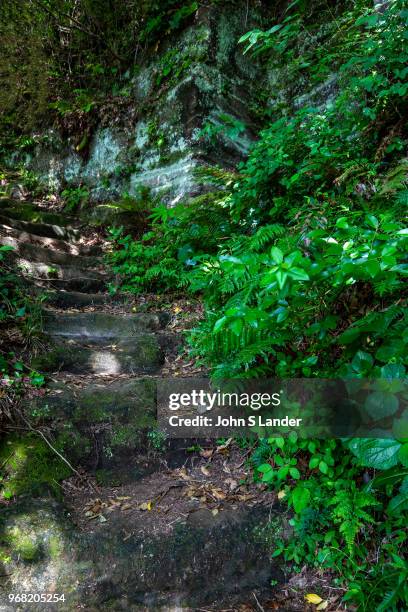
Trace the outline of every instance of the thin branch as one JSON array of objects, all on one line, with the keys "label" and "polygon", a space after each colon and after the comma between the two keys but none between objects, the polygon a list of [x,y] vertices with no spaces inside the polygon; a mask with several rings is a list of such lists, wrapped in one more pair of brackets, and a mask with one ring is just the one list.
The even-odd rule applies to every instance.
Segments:
[{"label": "thin branch", "polygon": [[265,610],[261,605],[254,591],[253,593],[252,593],[258,607],[261,611],[261,612],[265,612]]},{"label": "thin branch", "polygon": [[72,22],[69,26],[69,28],[77,30],[92,37],[97,39],[105,44],[110,53],[119,61],[122,62],[126,59],[117,54],[107,43],[105,38],[99,34],[96,33],[83,27],[81,23],[76,19],[68,14],[59,11],[56,15],[53,11],[52,11],[44,4],[39,0],[30,0],[35,4],[42,9],[52,17],[58,23],[60,17],[65,18]]},{"label": "thin branch", "polygon": [[20,416],[27,426],[29,430],[36,434],[40,436],[52,451],[68,466],[72,472],[76,474],[82,481],[86,481],[96,492],[96,490],[92,483],[86,480],[86,478],[76,470],[68,460],[55,448],[41,430],[36,430],[21,412],[22,411],[18,410]]}]

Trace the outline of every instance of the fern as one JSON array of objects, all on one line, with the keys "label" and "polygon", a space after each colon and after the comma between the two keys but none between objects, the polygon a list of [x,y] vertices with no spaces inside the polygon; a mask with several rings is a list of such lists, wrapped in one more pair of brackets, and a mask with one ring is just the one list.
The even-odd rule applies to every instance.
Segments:
[{"label": "fern", "polygon": [[395,199],[396,203],[400,205],[405,208],[408,207],[408,189],[404,189],[406,190],[401,191],[396,194]]},{"label": "fern", "polygon": [[337,492],[333,498],[329,501],[329,505],[334,505],[332,515],[335,522],[339,523],[339,530],[343,535],[350,555],[353,555],[353,546],[356,538],[361,528],[366,523],[370,523],[374,522],[374,518],[365,510],[365,508],[378,505],[377,501],[373,495],[357,489],[355,483],[353,482],[350,489],[344,489]]},{"label": "fern", "polygon": [[254,235],[250,239],[248,247],[249,247],[249,250],[258,252],[266,247],[270,243],[276,239],[284,235],[286,230],[285,227],[279,224],[274,224],[270,225],[261,226]]}]

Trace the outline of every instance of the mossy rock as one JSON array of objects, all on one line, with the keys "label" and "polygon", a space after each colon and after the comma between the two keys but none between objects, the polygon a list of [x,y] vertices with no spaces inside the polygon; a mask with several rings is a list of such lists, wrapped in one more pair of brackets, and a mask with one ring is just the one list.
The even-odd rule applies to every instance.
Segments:
[{"label": "mossy rock", "polygon": [[[211,606],[214,601],[231,603],[249,592],[259,589],[269,590],[271,579],[279,581],[283,579],[278,560],[272,558],[269,544],[258,540],[253,534],[256,527],[264,528],[276,513],[269,507],[227,509],[214,516],[210,510],[203,509],[190,512],[185,523],[169,529],[165,521],[153,512],[147,517],[142,513],[120,513],[106,522],[92,522],[92,529],[77,531],[63,507],[46,498],[32,502],[27,500],[13,507],[0,510],[0,546],[3,552],[8,592],[18,592],[23,584],[25,592],[56,592],[65,594],[65,603],[58,605],[58,610],[69,611],[85,605],[88,610],[107,609],[152,610],[180,608],[194,609]],[[29,610],[43,610],[43,604],[33,604]]]},{"label": "mossy rock", "polygon": [[[78,600],[76,593],[77,585],[84,577],[80,564],[76,564],[73,557],[74,539],[74,528],[67,520],[66,514],[63,508],[48,498],[43,498],[37,501],[26,498],[7,508],[0,509],[0,572],[4,577],[0,576],[0,590],[7,592],[30,592],[34,593],[54,592],[57,584],[57,593],[65,593],[66,603],[58,603],[58,610],[71,610],[77,608]],[[33,603],[23,609],[40,610],[47,606],[43,603]]]},{"label": "mossy rock", "polygon": [[67,226],[72,223],[72,219],[62,214],[47,212],[39,209],[30,204],[17,204],[13,203],[13,205],[8,207],[1,207],[1,211],[4,215],[17,220],[33,223],[40,223],[60,226],[63,227]]},{"label": "mossy rock", "polygon": [[113,339],[129,340],[140,335],[157,331],[163,328],[169,320],[169,316],[165,313],[142,313],[122,315],[117,315],[101,312],[57,313],[49,311],[44,311],[44,331],[55,337],[92,341],[96,344],[97,340],[103,341]]},{"label": "mossy rock", "polygon": [[154,373],[159,369],[163,361],[163,353],[154,334],[137,334],[131,340],[119,341],[114,346],[102,347],[98,346],[90,347],[84,347],[75,343],[58,343],[51,346],[48,351],[32,360],[32,368],[42,372],[48,372],[65,371],[76,374],[90,373],[95,374],[115,374]]},{"label": "mossy rock", "polygon": [[31,419],[37,419],[43,424],[45,418],[53,428],[53,438],[64,456],[74,465],[80,464],[92,470],[106,470],[114,472],[112,478],[118,483],[138,479],[152,468],[145,463],[148,450],[147,433],[156,426],[156,381],[150,377],[125,381],[120,380],[110,385],[94,383],[80,389],[62,384],[54,384],[48,395],[34,398],[26,404],[25,409]]},{"label": "mossy rock", "polygon": [[69,476],[71,472],[66,463],[57,456],[42,439],[32,433],[23,436],[13,435],[5,437],[0,446],[0,462],[3,467],[3,476],[0,486],[0,496],[4,499],[10,499],[28,494],[33,495],[42,494],[46,491],[51,490],[56,494],[60,494],[59,482]]},{"label": "mossy rock", "polygon": [[9,547],[11,553],[24,561],[35,561],[39,559],[42,553],[41,546],[41,542],[40,542],[37,534],[31,532],[27,533],[18,526],[15,526],[8,530],[5,535],[5,540]]}]

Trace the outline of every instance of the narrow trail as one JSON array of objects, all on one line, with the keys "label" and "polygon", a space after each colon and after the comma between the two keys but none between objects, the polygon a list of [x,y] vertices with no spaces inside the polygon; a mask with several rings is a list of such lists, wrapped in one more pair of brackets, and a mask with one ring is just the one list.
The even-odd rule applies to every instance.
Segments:
[{"label": "narrow trail", "polygon": [[[63,504],[50,500],[27,500],[11,513],[10,524],[36,533],[43,540],[41,557],[35,564],[16,563],[8,589],[15,588],[22,580],[27,590],[34,592],[52,588],[53,592],[69,592],[64,609],[94,609],[137,610],[204,609],[219,610],[228,602],[229,609],[242,609],[237,602],[248,601],[248,610],[257,609],[257,597],[272,597],[271,582],[282,583],[282,573],[276,561],[270,562],[271,541],[282,529],[282,519],[276,509],[275,497],[251,483],[244,453],[231,444],[218,447],[206,442],[188,451],[193,441],[164,442],[155,428],[155,391],[158,378],[168,375],[182,341],[179,333],[172,331],[172,312],[156,309],[148,302],[138,306],[125,295],[110,296],[106,289],[110,276],[103,259],[104,240],[89,240],[89,230],[71,218],[27,205],[11,205],[0,210],[0,243],[15,247],[14,256],[23,276],[47,297],[42,314],[47,341],[46,349],[34,358],[32,366],[47,376],[47,394],[26,400],[26,412],[44,415],[45,430],[52,440],[65,435],[65,453],[76,472],[62,484]],[[57,556],[46,553],[55,537],[60,542]]]}]

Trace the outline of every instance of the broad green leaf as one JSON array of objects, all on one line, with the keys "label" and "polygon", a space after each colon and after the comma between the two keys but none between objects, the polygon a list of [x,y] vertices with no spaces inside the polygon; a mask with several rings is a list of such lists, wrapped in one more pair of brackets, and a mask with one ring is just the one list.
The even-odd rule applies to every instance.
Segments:
[{"label": "broad green leaf", "polygon": [[295,280],[301,281],[305,281],[310,279],[309,275],[303,270],[299,268],[295,267],[294,267],[289,270],[289,276]]},{"label": "broad green leaf", "polygon": [[326,462],[322,460],[322,461],[319,462],[319,469],[323,474],[327,474],[328,472],[328,466]]},{"label": "broad green leaf", "polygon": [[279,479],[282,480],[283,480],[288,476],[290,467],[285,465],[279,469],[277,474]]},{"label": "broad green leaf", "polygon": [[354,369],[357,373],[363,373],[372,368],[373,362],[373,357],[369,354],[365,352],[360,350],[355,355],[352,361],[352,365]]},{"label": "broad green leaf", "polygon": [[217,320],[214,326],[213,331],[216,332],[220,330],[224,327],[228,317],[224,316]]},{"label": "broad green leaf", "polygon": [[400,447],[398,454],[398,457],[400,461],[404,467],[408,467],[408,443],[406,443]]},{"label": "broad green leaf", "polygon": [[267,483],[271,482],[272,481],[274,477],[274,473],[273,470],[263,473],[262,482]]},{"label": "broad green leaf", "polygon": [[369,214],[371,215],[367,215],[366,220],[369,225],[375,229],[377,229],[379,226],[379,222],[377,218],[373,215]]},{"label": "broad green leaf", "polygon": [[368,260],[364,265],[365,268],[368,272],[371,277],[374,278],[381,272],[381,267],[378,261],[374,260]]},{"label": "broad green leaf", "polygon": [[408,410],[406,409],[401,416],[401,418],[394,419],[393,426],[393,434],[395,438],[399,439],[403,439],[408,438]]},{"label": "broad green leaf", "polygon": [[274,262],[278,265],[282,263],[283,261],[283,254],[281,250],[278,247],[274,246],[271,250],[271,255]]},{"label": "broad green leaf", "polygon": [[276,273],[276,278],[280,289],[284,289],[283,288],[288,277],[288,275],[286,272],[282,272],[278,270]]},{"label": "broad green leaf", "polygon": [[306,488],[303,484],[299,484],[293,489],[292,494],[293,507],[294,507],[296,513],[300,513],[307,507],[309,503],[311,498],[311,494],[308,488]]},{"label": "broad green leaf", "polygon": [[378,420],[392,415],[397,412],[399,405],[398,399],[394,394],[377,391],[368,396],[365,402],[365,408],[370,416],[374,419]]},{"label": "broad green leaf", "polygon": [[340,228],[341,229],[348,229],[349,227],[348,220],[347,222],[347,217],[340,217],[336,222],[336,227]]},{"label": "broad green leaf", "polygon": [[397,440],[387,438],[379,439],[366,439],[365,438],[352,440],[349,444],[349,448],[357,458],[359,462],[362,466],[385,470],[389,469],[397,465],[399,461],[398,455],[401,445]]},{"label": "broad green leaf", "polygon": [[240,336],[242,332],[243,328],[243,323],[242,319],[234,319],[229,325],[229,326],[231,330],[236,336]]},{"label": "broad green leaf", "polygon": [[389,485],[394,485],[400,483],[404,478],[408,477],[408,468],[401,467],[396,465],[395,467],[379,473],[368,485],[368,489],[377,488],[383,488]]},{"label": "broad green leaf", "polygon": [[274,439],[276,446],[281,449],[284,447],[285,443],[285,442],[284,438],[280,437],[277,437],[279,438]]},{"label": "broad green leaf", "polygon": [[265,473],[273,470],[272,466],[269,464],[265,463],[257,467],[257,471],[261,473]]},{"label": "broad green leaf", "polygon": [[312,457],[309,462],[309,467],[310,469],[314,469],[318,466],[320,461],[319,457]]},{"label": "broad green leaf", "polygon": [[406,374],[405,367],[401,364],[389,364],[382,367],[381,370],[381,376],[386,379],[401,379],[405,378]]},{"label": "broad green leaf", "polygon": [[389,503],[387,509],[387,513],[391,514],[395,514],[399,512],[408,510],[408,493],[400,493],[392,498]]}]

